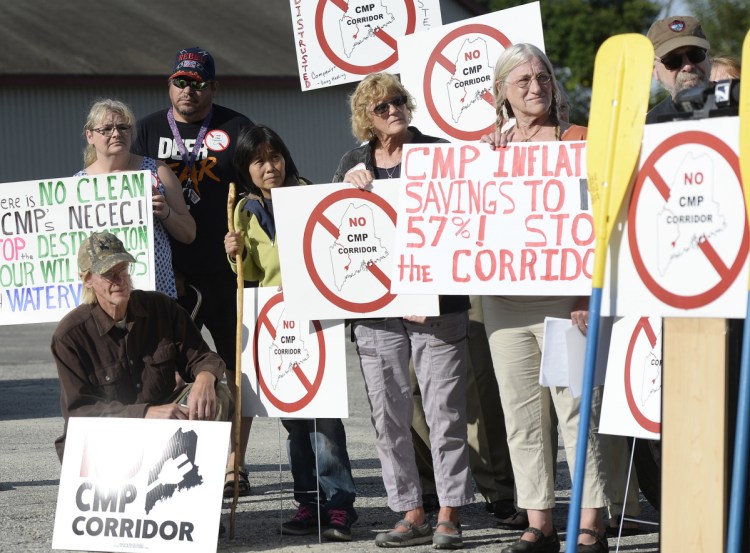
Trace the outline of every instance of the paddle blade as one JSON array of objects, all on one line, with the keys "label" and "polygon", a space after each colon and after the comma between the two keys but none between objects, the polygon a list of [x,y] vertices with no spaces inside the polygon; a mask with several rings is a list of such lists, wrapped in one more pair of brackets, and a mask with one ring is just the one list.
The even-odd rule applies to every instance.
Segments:
[{"label": "paddle blade", "polygon": [[639,34],[622,34],[608,38],[598,50],[595,60],[591,106],[587,139],[587,158],[588,186],[592,200],[597,241],[602,241],[605,249],[639,156],[648,105],[654,57],[653,46],[649,39]]},{"label": "paddle blade", "polygon": [[[739,113],[740,121],[739,154],[741,175],[745,201],[746,211],[748,215],[748,221],[750,221],[750,87],[747,82],[745,86],[740,88],[740,98]],[[748,31],[744,40],[742,53],[745,60],[750,60],[750,31]]]}]

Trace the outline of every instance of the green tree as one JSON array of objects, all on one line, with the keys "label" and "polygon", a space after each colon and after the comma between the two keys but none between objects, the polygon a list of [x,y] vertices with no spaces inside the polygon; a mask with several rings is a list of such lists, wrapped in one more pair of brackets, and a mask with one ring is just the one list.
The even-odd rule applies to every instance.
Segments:
[{"label": "green tree", "polygon": [[[544,0],[540,4],[546,52],[557,70],[558,77],[571,95],[572,121],[580,123],[586,123],[592,81],[595,55],[602,42],[612,35],[631,32],[645,34],[663,7],[660,2],[649,0]],[[514,0],[489,0],[487,6],[494,11],[508,8],[519,4]]]},{"label": "green tree", "polygon": [[699,20],[710,43],[712,54],[727,54],[740,58],[744,38],[750,26],[750,2],[746,0],[688,0],[687,3],[695,17]]}]

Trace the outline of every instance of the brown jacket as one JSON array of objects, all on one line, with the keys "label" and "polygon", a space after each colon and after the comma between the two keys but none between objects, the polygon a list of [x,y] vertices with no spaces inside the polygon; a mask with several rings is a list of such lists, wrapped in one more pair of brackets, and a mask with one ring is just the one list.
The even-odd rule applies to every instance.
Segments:
[{"label": "brown jacket", "polygon": [[62,460],[68,419],[72,416],[144,417],[148,406],[165,403],[175,389],[175,370],[187,381],[193,381],[199,372],[208,371],[215,375],[218,383],[224,373],[225,364],[218,354],[211,351],[188,314],[171,299],[161,293],[133,290],[129,301],[125,329],[118,328],[114,322],[98,305],[82,304],[64,317],[57,327],[52,339],[51,349],[57,365],[61,389],[61,411],[66,423],[64,433],[55,442],[59,456]]}]

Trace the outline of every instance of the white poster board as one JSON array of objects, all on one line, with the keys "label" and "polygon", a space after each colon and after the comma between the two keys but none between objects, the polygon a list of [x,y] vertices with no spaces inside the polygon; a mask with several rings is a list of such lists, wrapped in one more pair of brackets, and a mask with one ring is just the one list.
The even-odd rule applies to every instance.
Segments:
[{"label": "white poster board", "polygon": [[658,317],[623,317],[614,323],[612,333],[599,429],[602,433],[658,440],[660,436],[662,369],[662,319]]},{"label": "white poster board", "polygon": [[68,427],[64,460],[62,465],[52,544],[52,549],[124,552],[138,551],[203,553],[216,550],[220,519],[227,450],[229,443],[230,423],[222,422],[111,418],[86,418],[70,417]]},{"label": "white poster board", "polygon": [[585,142],[560,142],[513,143],[493,151],[486,143],[410,144],[404,146],[402,179],[404,183],[400,189],[394,270],[391,274],[393,292],[401,293],[535,295],[590,295],[595,237],[585,171]]},{"label": "white poster board", "polygon": [[716,118],[646,125],[639,167],[629,204],[621,211],[618,225],[610,238],[609,263],[603,296],[602,314],[622,316],[702,317],[745,318],[748,280],[747,256],[750,234],[748,230],[738,157],[739,121],[737,117]]},{"label": "white poster board", "polygon": [[412,315],[439,315],[437,296],[420,296],[393,295],[390,278],[395,266],[396,211],[401,180],[375,180],[370,191],[364,191],[344,183],[276,188],[272,190],[280,261],[284,278],[284,292],[290,316],[309,319],[367,318]]},{"label": "white poster board", "polygon": [[468,19],[420,33],[399,38],[398,45],[401,81],[415,99],[417,107],[412,123],[425,134],[444,137],[450,140],[477,140],[493,128],[496,120],[492,85],[495,63],[500,54],[513,43],[532,43],[544,51],[544,42],[539,1]]},{"label": "white poster board", "polygon": [[290,0],[292,23],[302,91],[360,81],[370,73],[384,71],[399,73],[397,42],[399,37],[439,26],[442,22],[439,0]]},{"label": "white poster board", "polygon": [[243,324],[247,329],[247,339],[243,341],[242,363],[243,381],[242,398],[243,416],[298,418],[348,418],[348,406],[344,325],[342,320],[323,321],[300,319],[289,315],[283,294],[274,287],[263,287],[245,291],[244,300]]},{"label": "white poster board", "polygon": [[109,231],[116,235],[136,260],[131,269],[134,288],[154,290],[153,214],[151,204],[151,173],[143,171],[9,183],[0,183],[0,325],[52,322],[58,321],[68,312],[80,304],[82,286],[78,274],[77,255],[80,244],[93,232]]}]

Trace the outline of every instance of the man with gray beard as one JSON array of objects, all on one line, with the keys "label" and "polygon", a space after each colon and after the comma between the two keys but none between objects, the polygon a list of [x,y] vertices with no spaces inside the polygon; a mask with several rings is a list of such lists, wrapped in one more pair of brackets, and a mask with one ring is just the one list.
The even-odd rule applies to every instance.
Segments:
[{"label": "man with gray beard", "polygon": [[673,16],[656,21],[646,34],[653,44],[655,53],[654,68],[654,76],[670,95],[648,112],[646,124],[659,122],[665,116],[678,112],[674,102],[678,94],[684,90],[706,85],[709,81],[710,69],[710,59],[707,54],[710,46],[698,20],[689,16]]}]

